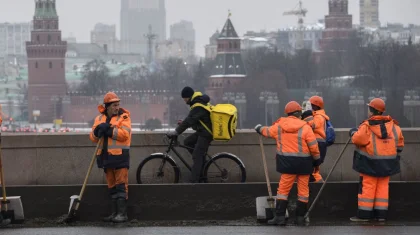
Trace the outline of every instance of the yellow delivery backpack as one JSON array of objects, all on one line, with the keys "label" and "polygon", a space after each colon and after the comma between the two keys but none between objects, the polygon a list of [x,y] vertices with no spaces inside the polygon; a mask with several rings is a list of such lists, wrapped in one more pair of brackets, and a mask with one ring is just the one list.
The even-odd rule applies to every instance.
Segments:
[{"label": "yellow delivery backpack", "polygon": [[200,120],[200,122],[203,126],[208,131],[212,134],[214,140],[219,141],[228,141],[233,138],[236,132],[237,122],[237,109],[234,105],[230,104],[218,104],[213,106],[209,104],[205,105],[199,103],[195,103],[191,108],[192,109],[199,106],[204,108],[210,112],[210,117],[212,125],[212,130],[208,127]]}]

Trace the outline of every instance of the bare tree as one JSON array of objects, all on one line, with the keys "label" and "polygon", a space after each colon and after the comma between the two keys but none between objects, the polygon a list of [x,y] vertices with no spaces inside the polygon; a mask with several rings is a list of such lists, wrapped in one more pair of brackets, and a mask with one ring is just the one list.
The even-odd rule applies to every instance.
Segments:
[{"label": "bare tree", "polygon": [[89,95],[98,95],[102,91],[106,91],[111,88],[110,83],[110,79],[109,70],[104,61],[98,60],[94,60],[87,63],[84,67],[82,82],[80,85],[79,89]]}]

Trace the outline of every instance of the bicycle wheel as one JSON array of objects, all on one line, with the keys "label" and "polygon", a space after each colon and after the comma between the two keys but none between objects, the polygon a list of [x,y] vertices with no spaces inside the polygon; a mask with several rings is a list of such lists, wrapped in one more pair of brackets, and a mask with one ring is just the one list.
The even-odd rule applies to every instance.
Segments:
[{"label": "bicycle wheel", "polygon": [[179,179],[180,172],[178,167],[172,157],[168,155],[166,156],[163,154],[152,154],[152,155],[143,160],[139,165],[137,169],[136,175],[137,183],[140,184],[165,184],[178,183]]},{"label": "bicycle wheel", "polygon": [[220,153],[215,156],[210,160],[206,164],[203,173],[204,181],[207,183],[237,183],[246,181],[246,172],[245,167],[242,161],[237,157],[229,153]]}]

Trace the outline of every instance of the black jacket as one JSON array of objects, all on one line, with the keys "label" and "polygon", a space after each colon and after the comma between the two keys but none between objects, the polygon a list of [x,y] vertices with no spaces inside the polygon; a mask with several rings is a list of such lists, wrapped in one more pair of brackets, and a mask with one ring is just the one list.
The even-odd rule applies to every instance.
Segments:
[{"label": "black jacket", "polygon": [[[176,132],[179,134],[183,133],[186,129],[191,128],[196,131],[199,136],[207,137],[212,138],[212,134],[207,131],[205,127],[200,123],[200,119],[211,131],[212,129],[212,125],[210,117],[210,112],[204,108],[198,106],[191,109],[187,117],[183,121],[176,129]],[[206,105],[210,102],[210,97],[206,95],[202,95],[201,92],[195,92],[189,104],[191,108],[194,104],[199,103]]]}]

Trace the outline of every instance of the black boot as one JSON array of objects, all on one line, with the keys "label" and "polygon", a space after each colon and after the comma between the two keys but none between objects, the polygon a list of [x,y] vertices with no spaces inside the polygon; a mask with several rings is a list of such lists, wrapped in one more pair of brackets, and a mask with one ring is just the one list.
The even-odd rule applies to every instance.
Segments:
[{"label": "black boot", "polygon": [[110,216],[103,218],[103,221],[106,222],[112,222],[112,220],[117,214],[117,201],[116,199],[112,199],[112,214]]},{"label": "black boot", "polygon": [[128,219],[126,210],[127,204],[127,200],[123,198],[118,198],[117,201],[117,214],[112,220],[112,222],[119,223],[126,222]]},{"label": "black boot", "polygon": [[0,211],[0,227],[3,227],[8,225],[12,222],[11,221],[10,219],[3,219],[3,215],[2,217],[1,213]]},{"label": "black boot", "polygon": [[284,200],[276,200],[276,213],[275,217],[271,220],[270,219],[267,223],[271,225],[286,225],[286,220],[285,216],[288,203],[288,201]]},{"label": "black boot", "polygon": [[310,220],[305,221],[304,217],[307,211],[307,203],[299,201],[297,201],[296,214],[296,224],[299,226],[307,225],[308,223],[306,222]]}]

